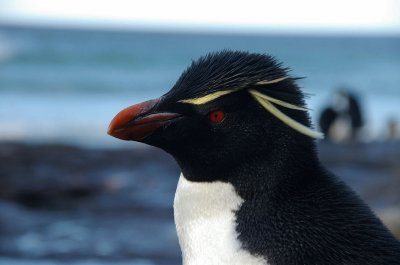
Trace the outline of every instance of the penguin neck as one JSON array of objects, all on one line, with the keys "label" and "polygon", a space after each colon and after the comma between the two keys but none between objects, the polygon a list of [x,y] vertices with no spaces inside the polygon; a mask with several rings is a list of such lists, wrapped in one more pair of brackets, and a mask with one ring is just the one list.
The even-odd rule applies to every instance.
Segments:
[{"label": "penguin neck", "polygon": [[315,149],[315,143],[311,140],[304,141],[304,139],[293,139],[291,143],[276,143],[272,146],[260,147],[250,155],[236,154],[231,155],[230,160],[225,156],[221,156],[221,160],[215,159],[208,160],[199,158],[191,161],[191,156],[187,156],[184,160],[176,159],[181,168],[183,174],[187,180],[194,182],[226,182],[232,184],[243,199],[247,196],[252,196],[256,193],[261,192],[269,194],[272,196],[277,193],[286,192],[290,192],[291,187],[296,188],[297,184],[319,175],[321,171],[320,164]]},{"label": "penguin neck", "polygon": [[213,264],[224,264],[237,265],[241,264],[256,265],[269,265],[267,257],[251,254],[246,248],[244,243],[239,239],[238,224],[237,217],[245,203],[246,209],[250,209],[251,214],[256,215],[259,208],[265,212],[265,208],[253,207],[267,202],[272,204],[283,196],[289,196],[290,192],[298,189],[298,183],[313,175],[313,168],[317,169],[318,162],[314,151],[313,142],[309,145],[297,150],[291,148],[271,149],[277,152],[269,152],[267,148],[258,148],[250,158],[240,154],[227,164],[222,161],[198,159],[191,161],[189,155],[183,160],[177,159],[182,171],[175,196],[174,205],[174,214],[176,227],[181,248],[184,265]]}]

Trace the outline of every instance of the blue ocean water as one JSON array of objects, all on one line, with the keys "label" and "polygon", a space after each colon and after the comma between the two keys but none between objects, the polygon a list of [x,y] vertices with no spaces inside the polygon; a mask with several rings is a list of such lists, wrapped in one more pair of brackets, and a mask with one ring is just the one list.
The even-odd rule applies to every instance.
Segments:
[{"label": "blue ocean water", "polygon": [[78,142],[96,146],[115,145],[121,142],[105,135],[110,120],[122,108],[140,101],[160,96],[171,88],[180,74],[191,61],[209,52],[224,49],[244,50],[253,52],[270,53],[292,69],[292,75],[306,78],[299,81],[305,92],[312,94],[308,101],[309,107],[313,109],[312,116],[314,121],[323,105],[329,103],[336,88],[340,86],[347,86],[357,93],[361,98],[367,121],[366,127],[372,138],[381,135],[388,119],[393,117],[400,119],[400,37],[277,36],[203,35],[163,33],[123,32],[19,28],[2,26],[0,30],[0,140],[52,141]]}]

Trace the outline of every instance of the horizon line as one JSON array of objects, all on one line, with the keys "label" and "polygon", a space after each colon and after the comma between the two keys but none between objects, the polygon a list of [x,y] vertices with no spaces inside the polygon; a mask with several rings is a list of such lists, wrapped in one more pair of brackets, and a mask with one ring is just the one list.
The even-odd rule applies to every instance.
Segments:
[{"label": "horizon line", "polygon": [[114,31],[137,32],[162,33],[213,35],[277,35],[324,36],[364,37],[400,37],[400,29],[387,27],[388,28],[360,28],[350,27],[346,28],[336,27],[312,27],[270,26],[255,26],[231,25],[186,24],[170,23],[115,23],[93,23],[93,21],[84,23],[80,22],[53,21],[52,25],[47,21],[22,21],[4,20],[0,19],[0,27],[11,27],[34,28],[70,30]]}]

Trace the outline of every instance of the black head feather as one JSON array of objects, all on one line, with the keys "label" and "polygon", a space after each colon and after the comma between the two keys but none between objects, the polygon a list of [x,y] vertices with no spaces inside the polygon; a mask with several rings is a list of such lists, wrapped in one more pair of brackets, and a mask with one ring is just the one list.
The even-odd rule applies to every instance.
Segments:
[{"label": "black head feather", "polygon": [[[181,113],[184,117],[179,122],[173,123],[165,131],[157,131],[143,142],[160,147],[173,155],[181,166],[186,177],[199,181],[228,180],[234,165],[238,165],[243,160],[243,156],[250,157],[264,159],[268,157],[275,163],[283,164],[287,161],[296,162],[293,167],[302,169],[303,165],[316,160],[316,154],[313,140],[307,136],[295,131],[271,114],[252,97],[248,90],[254,89],[277,99],[282,100],[297,106],[304,106],[304,95],[295,83],[296,79],[289,76],[288,69],[284,67],[269,55],[232,51],[224,51],[209,54],[192,63],[183,73],[171,90],[162,97],[161,101],[156,110]],[[201,105],[185,104],[180,101],[205,96],[215,92],[232,89],[236,91]],[[281,112],[306,126],[310,126],[311,122],[307,112],[284,108],[276,105]],[[207,114],[216,109],[223,109],[226,113],[226,119],[220,125],[210,124]],[[264,81],[283,79],[273,84]]]},{"label": "black head feather", "polygon": [[[226,50],[221,52],[211,53],[193,62],[182,74],[172,89],[166,95],[167,98],[171,98],[177,100],[188,99],[201,97],[219,91],[241,88],[242,89],[256,88],[266,94],[270,94],[274,97],[300,106],[304,105],[303,95],[300,90],[294,82],[297,78],[293,78],[289,77],[289,73],[289,68],[285,68],[273,57],[268,55],[262,54]],[[288,77],[287,79],[273,86],[269,85],[257,85],[258,82],[279,79],[277,78]]]}]

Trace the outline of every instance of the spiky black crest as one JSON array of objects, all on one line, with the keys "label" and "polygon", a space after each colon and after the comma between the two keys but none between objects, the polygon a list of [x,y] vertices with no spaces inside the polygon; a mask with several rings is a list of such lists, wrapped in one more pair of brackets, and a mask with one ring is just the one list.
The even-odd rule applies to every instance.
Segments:
[{"label": "spiky black crest", "polygon": [[[220,52],[211,53],[195,61],[186,69],[168,94],[168,96],[181,99],[186,99],[200,97],[217,91],[241,88],[254,88],[257,83],[268,80],[273,80],[288,76],[288,68],[285,68],[271,56],[263,54],[224,50]],[[271,86],[257,85],[257,89],[262,90],[264,94],[269,94],[277,98],[299,105],[303,105],[302,95],[300,91],[294,83],[295,78],[288,78],[279,85],[279,89],[274,89],[270,92]]]},{"label": "spiky black crest", "polygon": [[170,92],[165,95],[164,99],[170,102],[198,105],[206,104],[221,97],[241,91],[248,91],[256,101],[269,112],[288,126],[301,133],[309,136],[313,138],[323,138],[323,134],[309,128],[310,123],[307,115],[302,115],[303,124],[298,121],[295,117],[291,117],[279,110],[274,104],[287,108],[302,111],[306,111],[303,94],[294,81],[297,78],[292,78],[288,76],[288,69],[281,66],[273,57],[263,54],[243,52],[223,51],[222,52],[212,53],[196,61],[184,72]]}]

